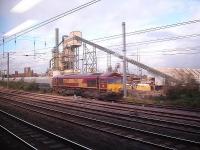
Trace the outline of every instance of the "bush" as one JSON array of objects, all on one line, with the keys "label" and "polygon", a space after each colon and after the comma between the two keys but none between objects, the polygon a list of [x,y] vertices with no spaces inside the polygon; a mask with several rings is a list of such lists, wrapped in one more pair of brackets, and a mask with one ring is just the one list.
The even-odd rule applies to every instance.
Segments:
[{"label": "bush", "polygon": [[170,86],[166,89],[165,93],[166,91],[166,97],[169,99],[174,100],[179,99],[190,100],[199,99],[200,102],[200,96],[199,85],[196,81],[192,76],[188,76],[187,78],[184,78],[185,83],[181,84],[178,84],[174,86]]},{"label": "bush", "polygon": [[39,90],[38,85],[36,83],[32,82],[33,83],[25,83],[23,87],[23,90],[28,91],[35,91]]},{"label": "bush", "polygon": [[[21,90],[30,91],[38,91],[39,90],[38,85],[38,84],[33,82],[29,83],[27,83],[22,80],[16,82],[12,81],[9,81],[9,88]],[[7,81],[0,81],[0,85],[4,87],[7,87]]]}]

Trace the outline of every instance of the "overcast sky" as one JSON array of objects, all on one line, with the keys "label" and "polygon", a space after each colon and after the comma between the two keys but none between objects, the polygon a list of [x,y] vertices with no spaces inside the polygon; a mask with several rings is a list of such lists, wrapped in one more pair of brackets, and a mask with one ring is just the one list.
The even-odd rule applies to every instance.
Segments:
[{"label": "overcast sky", "polygon": [[[45,72],[49,65],[49,61],[51,57],[51,49],[46,48],[54,46],[54,31],[57,26],[60,30],[60,36],[69,34],[72,31],[81,31],[84,38],[89,40],[93,39],[122,33],[122,29],[121,25],[123,21],[126,22],[126,28],[127,32],[132,32],[138,30],[181,22],[198,19],[200,19],[200,1],[196,0],[114,0],[102,0],[97,3],[72,14],[60,19],[41,28],[26,34],[16,39],[16,45],[14,40],[6,43],[4,47],[6,52],[17,52],[12,54],[11,55],[11,72],[17,70],[22,72],[24,67],[31,66],[37,73]],[[178,36],[183,36],[193,34],[200,34],[200,23],[194,24],[152,32],[127,37],[127,56],[136,59],[137,50],[140,55],[140,61],[143,63],[153,67],[177,67],[200,68],[200,50],[199,37],[186,38],[182,39],[155,43],[151,44],[134,44],[140,42]],[[84,3],[88,2],[88,0],[75,0],[71,1],[67,0],[42,0],[30,9],[22,13],[17,13],[11,10],[22,0],[0,0],[0,39],[2,44],[2,36],[4,35],[17,26],[28,20],[32,20],[33,23],[38,23]],[[112,40],[108,40],[97,43],[101,45],[112,49],[121,53],[122,47],[121,48],[122,38]],[[98,59],[98,70],[101,71],[105,70],[106,64],[106,54],[98,51],[97,55]],[[6,60],[2,58],[2,53],[3,47],[1,44],[0,48],[1,54],[0,69],[5,69]],[[33,56],[25,57],[26,54],[33,55],[34,42],[35,40],[35,45],[36,53],[44,53],[42,54],[38,54],[35,59]],[[112,63],[113,67],[117,63],[122,61],[112,57]],[[133,72],[136,67],[130,66],[129,70]],[[31,4],[34,0],[30,0]]]}]

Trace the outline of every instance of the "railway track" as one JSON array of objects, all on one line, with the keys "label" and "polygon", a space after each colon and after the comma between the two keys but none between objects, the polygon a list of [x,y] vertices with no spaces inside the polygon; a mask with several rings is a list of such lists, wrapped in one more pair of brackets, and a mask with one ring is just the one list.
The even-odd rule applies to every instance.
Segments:
[{"label": "railway track", "polygon": [[[132,140],[140,142],[161,148],[170,149],[177,149],[188,148],[188,147],[196,149],[199,145],[200,143],[198,142],[193,141],[179,138],[165,135],[160,134],[143,130],[116,124],[91,118],[78,115],[70,113],[68,113],[60,111],[55,112],[55,109],[45,107],[40,105],[39,104],[37,105],[34,104],[34,108],[35,107],[42,109],[48,110],[55,113],[61,113],[66,116],[66,115],[80,118],[84,119],[84,122],[78,121],[76,121],[76,125],[78,122],[80,126],[80,123],[82,123],[82,125],[86,125],[85,122],[85,120],[89,120],[90,121],[87,125],[86,127],[94,128],[92,129],[100,130],[100,128],[104,130],[103,132],[106,132],[111,134],[120,136],[120,135],[127,139],[127,140],[131,138]],[[33,107],[33,104],[26,104],[24,105],[28,105],[31,107]],[[153,141],[152,140],[152,139],[156,139],[157,142]],[[23,107],[24,108],[22,109],[27,109],[27,107]],[[115,131],[115,133],[114,132],[110,133],[111,131]],[[22,107],[20,104],[18,107]],[[96,123],[98,124],[94,124],[94,120]],[[112,128],[109,128],[109,126],[112,126]],[[116,129],[113,129],[113,125]],[[73,118],[69,119],[72,120],[73,120]],[[95,127],[99,126],[96,129]],[[40,113],[42,112],[38,112],[36,113]],[[56,116],[52,116],[50,117],[54,117]],[[64,118],[60,118],[58,119],[62,119]],[[15,106],[17,106],[16,103]],[[70,118],[68,117],[67,117],[68,119]],[[90,125],[93,124],[93,126]],[[123,131],[120,130],[123,129]],[[30,110],[33,111],[35,110]],[[43,114],[44,116],[44,111]],[[70,120],[65,120],[68,121]],[[117,133],[116,130],[118,131]]]},{"label": "railway track", "polygon": [[[69,100],[67,104],[65,104],[65,107],[68,106],[70,106],[70,108],[68,107],[68,109],[70,109],[74,108],[73,111],[76,108],[80,108],[78,109],[85,108],[87,106],[88,106],[87,109],[94,111],[99,111],[103,113],[107,113],[112,114],[119,115],[123,117],[129,117],[129,118],[133,117],[138,119],[142,121],[130,120],[128,121],[135,122],[140,122],[152,125],[153,124],[151,123],[147,123],[149,122],[153,122],[154,124],[153,123],[154,126],[156,122],[157,123],[161,124],[161,125],[156,124],[158,125],[156,126],[161,126],[166,128],[170,128],[169,124],[173,125],[173,126],[176,125],[180,126],[181,125],[185,127],[186,128],[181,128],[177,127],[176,130],[181,130],[188,131],[187,128],[191,128],[195,129],[195,128],[199,129],[199,125],[195,125],[193,122],[189,124],[187,119],[186,122],[182,122],[172,121],[164,120],[162,119],[152,118],[148,116],[143,116],[136,114],[125,114],[119,113],[117,114],[112,111],[104,110],[95,108],[89,107],[93,105],[92,103],[92,105],[88,103],[83,103],[78,101],[78,103],[82,103],[84,105],[73,105],[74,101]],[[47,101],[45,97],[45,99],[38,99],[36,97],[32,97],[32,99],[39,100],[40,102],[41,103],[46,103],[44,102],[50,103],[52,102]],[[60,103],[57,101],[59,101],[57,97],[56,102],[56,103]],[[169,125],[165,126],[162,125],[163,123]],[[104,109],[106,107],[105,105]],[[60,104],[61,105],[64,103]],[[88,112],[91,113],[93,112]],[[43,94],[42,96],[44,96]],[[42,102],[40,101],[42,100]],[[78,111],[80,111],[79,109]],[[174,127],[173,129],[175,129]],[[198,133],[197,131],[196,133]],[[77,104],[77,101],[76,102]]]},{"label": "railway track", "polygon": [[[167,105],[150,104],[145,104],[147,105],[141,104],[143,103],[136,105],[138,104],[134,105],[136,104],[129,105],[131,104],[127,102],[123,102],[119,101],[121,102],[117,103],[114,102],[114,104],[118,105],[119,104],[123,104],[127,105],[127,103],[129,107],[133,106],[136,109],[138,109],[137,106],[142,106],[142,108],[147,107],[154,108],[171,109],[169,110],[174,109],[171,111],[176,110],[181,110],[193,112],[197,112],[197,114],[200,110],[198,109],[191,108],[179,107]],[[48,98],[57,98],[55,99],[60,98],[62,100],[71,100],[70,98],[66,98],[62,96],[60,96],[44,94],[33,93],[24,91],[12,90],[12,93],[20,94],[20,93],[22,94],[35,95],[35,94],[38,95]],[[100,105],[105,106],[104,103],[109,106],[111,105],[105,101],[93,101],[93,103]],[[90,101],[88,102],[92,101],[85,98],[82,98],[82,99],[84,102],[86,101]],[[8,92],[9,91],[11,90],[6,89],[2,89]],[[123,106],[124,108],[128,108],[127,106]],[[173,112],[170,113],[173,114]],[[120,107],[122,107],[121,105]],[[112,104],[113,106],[113,103]]]},{"label": "railway track", "polygon": [[[115,136],[119,138],[126,139],[124,140],[129,140],[129,142],[137,142],[136,146],[137,145],[141,145],[140,146],[136,148],[141,149],[147,150],[150,149],[174,149],[169,147],[168,147],[158,144],[156,144],[136,138],[128,136],[129,135],[121,135],[121,132],[113,131],[113,129],[107,126],[104,126],[102,129],[103,123],[102,125],[98,124],[95,125],[90,123],[86,123],[85,120],[79,121],[81,120],[76,120],[72,117],[67,116],[67,120],[66,118],[61,118],[60,117],[55,115],[55,113],[53,114],[48,114],[50,113],[40,111],[35,108],[33,108],[31,109],[26,106],[17,105],[15,104],[14,106],[19,108],[24,109],[30,112],[34,112],[39,114],[41,115],[45,115],[45,116],[53,118],[57,120],[65,121],[74,125],[83,126],[81,127],[86,128],[97,131],[98,132],[105,134],[109,134],[109,136]],[[140,147],[142,147],[144,148],[138,148]],[[148,148],[145,148],[143,147],[147,147]],[[66,113],[65,116],[66,117]],[[112,130],[109,130],[110,129]]]},{"label": "railway track", "polygon": [[[102,102],[86,100],[86,99],[74,101],[71,100],[73,99],[66,98],[59,96],[55,96],[39,94],[41,99],[42,97],[43,99],[44,100],[51,99],[51,101],[62,102],[73,103],[75,103],[79,105],[87,105],[93,107],[100,107],[104,109],[113,109],[114,111],[118,111],[123,113],[129,116],[135,117],[146,118],[146,119],[150,118],[158,121],[160,120],[168,122],[172,122],[176,123],[178,121],[184,125],[190,124],[197,125],[198,127],[200,121],[200,117],[199,113],[196,113],[193,115],[182,112],[176,113],[178,112],[173,112],[172,110],[168,111],[160,109],[159,110],[155,109],[146,109],[148,108],[133,106],[135,107],[124,106]],[[25,97],[28,96],[34,98],[36,94],[35,93],[23,92],[22,91],[21,96]],[[20,94],[20,92],[16,91],[16,94]],[[9,94],[13,94],[15,93],[11,93]],[[24,94],[26,93],[27,95]]]},{"label": "railway track", "polygon": [[[136,106],[149,107],[153,108],[157,108],[168,109],[172,110],[176,109],[174,110],[190,111],[199,113],[200,111],[200,109],[191,107],[176,106],[170,105],[157,104],[153,104],[137,103],[133,103],[122,101],[118,100],[120,101],[118,101],[114,103],[120,104],[124,104]],[[50,95],[45,94],[47,96],[47,97],[52,96],[58,97],[60,96]],[[23,91],[23,93],[26,92],[24,93],[29,93],[31,92],[27,92]],[[20,92],[16,90],[15,90],[13,91]],[[43,94],[41,94],[39,95],[45,95]],[[34,92],[33,94],[35,94]],[[113,101],[115,101],[114,99]]]},{"label": "railway track", "polygon": [[[138,120],[134,118],[133,120],[131,117],[123,114],[117,113],[111,111],[109,112],[104,110],[98,109],[94,109],[89,107],[72,105],[69,104],[65,105],[62,103],[57,102],[57,103],[46,101],[45,99],[41,99],[33,98],[32,96],[32,101],[37,104],[42,106],[43,105],[47,105],[53,108],[58,109],[60,108],[64,110],[67,109],[68,111],[70,110],[75,113],[78,112],[85,113],[85,115],[90,115],[94,117],[98,117],[100,115],[107,118],[109,120],[113,118],[122,120],[128,122],[136,123],[140,123],[148,125],[154,126],[171,129],[178,131],[182,131],[194,134],[200,134],[200,126],[196,126],[191,124],[182,124],[174,122],[168,122],[161,120],[152,120],[155,122],[148,122],[149,118],[148,117],[148,121],[146,118],[141,118],[144,120]],[[16,97],[16,96],[13,98],[20,99],[20,101],[24,102],[25,99],[26,101],[26,98],[22,97]],[[4,98],[8,98],[10,97],[6,97]],[[159,123],[156,123],[157,122]]]},{"label": "railway track", "polygon": [[140,102],[136,103],[121,101],[116,102],[122,104],[133,105],[147,107],[159,108],[170,109],[175,110],[173,109],[187,111],[200,112],[200,109],[198,108],[180,106],[169,105],[163,104],[153,104],[139,103]]},{"label": "railway track", "polygon": [[30,123],[17,117],[2,110],[0,110],[0,117],[1,119],[0,124],[1,122],[0,128],[5,131],[9,134],[13,136],[16,140],[21,142],[27,149],[35,149],[33,150],[42,149],[57,149],[61,150],[72,149],[85,150],[89,150],[91,149],[72,141],[62,137],[44,129]]},{"label": "railway track", "polygon": [[[39,109],[49,111],[48,114],[52,113],[52,112],[57,113],[63,116],[67,115],[71,117],[71,121],[76,118],[73,123],[78,124],[83,126],[87,124],[88,125],[84,127],[95,129],[96,126],[101,127],[101,129],[108,129],[105,131],[100,131],[103,132],[108,133],[116,136],[120,136],[124,139],[134,141],[148,145],[155,146],[156,148],[175,149],[186,149],[189,147],[194,149],[198,149],[199,145],[199,132],[200,127],[192,124],[181,124],[174,122],[165,121],[165,123],[161,120],[154,120],[154,123],[148,122],[149,118],[146,120],[138,121],[137,117],[137,114],[135,117],[131,115],[116,113],[109,112],[109,116],[107,110],[100,109],[96,111],[89,106],[92,106],[91,101],[83,102],[79,100],[78,103],[84,105],[72,105],[77,102],[77,101],[73,101],[70,99],[63,98],[59,96],[48,96],[41,94],[37,97],[36,96],[37,94],[26,92],[21,92],[22,96],[19,92],[15,91],[10,93],[8,91],[7,96],[4,93],[4,98],[7,98],[7,101],[11,96],[15,99],[21,99],[21,101],[18,101],[18,104],[13,104],[18,107],[23,107],[20,105],[27,105],[22,109],[27,109],[27,107],[30,107],[29,109],[33,109],[31,107],[35,107],[37,111]],[[159,133],[152,131],[143,130],[139,128],[133,124],[135,126],[128,126],[125,124],[118,124],[114,122],[107,120],[103,119],[104,120],[94,119],[96,114],[96,116],[101,116],[110,118],[114,118],[120,120],[133,123],[140,123],[141,128],[144,124],[148,125],[147,127],[153,126],[159,128],[159,132],[161,130],[170,129],[175,131],[178,130],[182,132],[195,135],[197,137],[193,139],[187,139],[167,134]],[[24,103],[27,98],[31,99],[31,103]],[[58,117],[58,119],[69,122],[70,120],[63,119]],[[36,112],[44,115],[48,115],[44,112]],[[64,100],[68,102],[66,104],[60,103]],[[67,112],[63,111],[65,109],[73,111]],[[81,117],[84,121],[76,120],[77,118],[81,119]],[[51,101],[45,99],[48,98],[52,98]],[[92,125],[95,120],[96,124]],[[55,117],[53,113],[51,117]],[[85,121],[86,120],[90,121],[87,123]],[[100,130],[96,128],[95,130],[99,131]],[[150,140],[155,138],[155,141]],[[80,113],[78,115],[75,111]],[[104,103],[101,107],[105,106]],[[113,125],[116,129],[113,129]],[[112,131],[116,131],[114,132],[110,133]],[[173,143],[175,141],[176,145]]]}]

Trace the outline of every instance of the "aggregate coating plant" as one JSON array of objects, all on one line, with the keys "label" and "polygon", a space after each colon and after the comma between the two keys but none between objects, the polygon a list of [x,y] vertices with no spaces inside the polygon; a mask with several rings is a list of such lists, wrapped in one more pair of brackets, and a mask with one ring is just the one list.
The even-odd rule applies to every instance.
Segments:
[{"label": "aggregate coating plant", "polygon": [[[28,82],[34,82],[38,84],[39,85],[47,85],[47,83],[51,89],[52,87],[52,75],[54,79],[62,77],[73,76],[70,74],[74,74],[74,78],[76,76],[87,76],[88,73],[97,73],[97,66],[96,49],[98,49],[109,54],[111,54],[120,59],[124,59],[124,56],[111,50],[106,48],[87,40],[82,38],[82,34],[80,31],[76,31],[70,32],[69,36],[66,35],[62,36],[62,39],[60,43],[59,40],[59,30],[57,27],[55,30],[55,46],[53,50],[52,51],[52,58],[50,61],[50,77],[27,77],[23,78],[23,79],[23,81]],[[132,59],[125,57],[125,59],[127,62],[137,66],[149,72],[167,80],[173,82],[179,82],[179,80],[178,79],[171,76],[146,65]],[[142,91],[150,91],[156,88],[152,88],[149,84],[139,82],[135,87],[135,90]],[[79,48],[83,47],[83,56],[81,60],[79,57]],[[22,78],[14,78],[10,80],[20,81]],[[62,52],[59,52],[59,46],[62,45]],[[80,70],[80,65],[79,63],[82,59],[82,66]],[[120,89],[123,90],[122,86]],[[121,85],[123,85],[122,82]]]},{"label": "aggregate coating plant", "polygon": [[[69,36],[64,35],[63,37],[62,35],[62,40],[59,44],[59,30],[57,27],[55,30],[55,46],[53,50],[52,51],[52,55],[53,57],[51,62],[50,62],[52,70],[55,72],[60,72],[61,74],[68,73],[80,72],[79,69],[79,48],[81,45],[81,41],[73,38],[75,36],[82,36],[82,34],[80,31],[76,31],[70,32]],[[59,52],[59,47],[62,43],[62,52]],[[57,73],[53,73],[53,75],[55,74]]]},{"label": "aggregate coating plant", "polygon": [[[74,77],[77,79],[78,76],[88,78],[93,72],[93,76],[98,74],[97,69],[96,48],[105,52],[113,55],[123,60],[124,57],[120,54],[82,38],[82,34],[80,31],[76,31],[70,32],[69,36],[66,35],[62,36],[61,42],[59,42],[59,30],[60,29],[56,28],[55,33],[55,46],[52,52],[52,58],[50,62],[51,63],[50,68],[49,76],[43,77],[34,77],[14,78],[9,81],[18,81],[22,80],[29,83],[33,82],[37,84],[42,88],[51,88],[56,91],[63,94],[64,93],[67,95],[70,93],[77,94],[84,93],[83,95],[87,95],[79,89],[82,88],[86,89],[90,92],[92,92],[87,89],[91,89],[95,87],[77,85],[78,92],[73,91],[69,92],[63,92],[67,88],[75,88],[69,86],[64,80],[61,82],[56,81],[57,87],[55,89],[55,79],[62,78],[70,78]],[[167,74],[165,74],[155,69],[129,58],[124,59],[128,62],[135,65],[140,67],[156,75],[169,80],[173,82],[179,81],[175,78],[174,78]],[[131,81],[131,85],[129,89],[139,91],[151,91],[155,89],[155,81],[153,86],[148,83],[142,83],[140,78],[139,81],[133,86]],[[105,81],[105,87],[107,92],[111,91],[116,93],[120,93],[123,89],[123,85],[121,81],[118,85],[112,86],[110,81]],[[99,79],[96,79],[96,88],[102,92],[100,83],[101,84]],[[79,48],[83,48],[83,56],[80,60],[79,56]],[[62,52],[59,52],[59,46],[62,46]],[[82,67],[80,70],[80,63],[79,65],[81,59],[82,61]],[[117,88],[119,90],[114,90],[113,87]],[[95,92],[94,95],[89,97],[95,97]],[[109,72],[111,74],[117,74]],[[128,83],[126,87],[128,88]],[[54,83],[54,86],[51,84]],[[100,77],[95,77],[98,78]],[[59,91],[58,89],[59,86]]]},{"label": "aggregate coating plant", "polygon": [[[52,63],[51,67],[53,71],[60,71],[63,75],[65,70],[65,72],[70,72],[71,69],[74,72],[80,72],[79,63],[80,59],[79,58],[79,46],[80,48],[82,44],[83,46],[83,53],[86,52],[83,55],[82,61],[82,73],[85,72],[83,73],[93,72],[93,73],[97,72],[97,70],[96,49],[98,49],[109,54],[113,55],[118,58],[120,59],[124,59],[124,56],[111,50],[106,48],[87,40],[82,38],[82,33],[79,31],[75,31],[70,33],[69,36],[63,36],[62,40],[59,44],[58,40],[59,41],[58,37],[59,37],[58,29],[56,29],[56,40],[55,47],[52,54],[53,54]],[[166,79],[169,81],[174,82],[179,82],[181,81],[175,78],[174,78],[169,75],[159,71],[153,68],[134,60],[127,57],[125,57],[125,61],[132,64],[137,66],[151,73]],[[58,49],[59,45],[62,44],[63,42],[63,51],[60,53]],[[91,48],[93,49],[88,51],[88,46],[89,46],[93,47]],[[91,59],[91,62],[88,61],[88,59]]]}]

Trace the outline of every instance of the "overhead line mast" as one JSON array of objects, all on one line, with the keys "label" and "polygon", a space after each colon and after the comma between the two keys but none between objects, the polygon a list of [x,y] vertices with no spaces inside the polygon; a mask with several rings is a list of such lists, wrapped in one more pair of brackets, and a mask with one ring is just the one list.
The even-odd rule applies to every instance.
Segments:
[{"label": "overhead line mast", "polygon": [[122,31],[123,35],[122,33],[123,37],[123,55],[124,53],[123,62],[123,84],[124,98],[128,97],[127,96],[126,82],[127,82],[126,67],[126,33],[125,26],[125,22],[122,22]]}]

